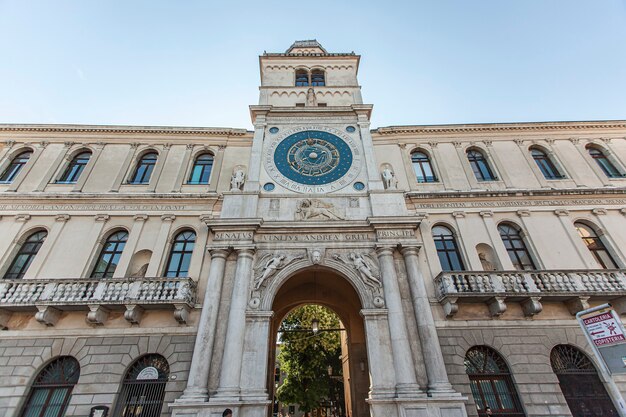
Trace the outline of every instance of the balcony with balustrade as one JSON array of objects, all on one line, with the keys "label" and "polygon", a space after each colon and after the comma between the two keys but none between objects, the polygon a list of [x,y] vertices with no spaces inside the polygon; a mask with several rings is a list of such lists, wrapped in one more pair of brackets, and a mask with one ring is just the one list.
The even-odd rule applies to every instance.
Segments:
[{"label": "balcony with balustrade", "polygon": [[532,316],[541,312],[543,308],[542,301],[557,301],[565,303],[572,315],[589,307],[590,300],[610,301],[619,310],[626,308],[626,270],[551,270],[529,271],[460,271],[442,272],[435,279],[436,298],[442,306],[447,317],[453,317],[458,311],[460,303],[484,303],[488,306],[490,314],[497,317],[506,311],[508,302],[519,302],[526,316]]},{"label": "balcony with balustrade", "polygon": [[189,314],[195,303],[196,297],[196,283],[190,278],[113,278],[101,279],[87,278],[65,279],[32,279],[0,280],[0,327],[6,328],[9,319],[14,312],[34,312],[36,320],[48,326],[55,326],[63,311],[86,311],[86,322],[95,325],[103,325],[112,310],[124,311],[124,318],[131,323],[139,324],[145,310],[164,309],[171,309],[178,323],[187,323]]}]

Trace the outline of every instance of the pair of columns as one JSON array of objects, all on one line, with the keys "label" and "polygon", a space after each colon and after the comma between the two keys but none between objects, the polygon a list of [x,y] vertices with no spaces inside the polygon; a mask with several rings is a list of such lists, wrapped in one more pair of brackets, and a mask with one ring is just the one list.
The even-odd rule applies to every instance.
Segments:
[{"label": "pair of columns", "polygon": [[[397,398],[406,398],[418,396],[423,393],[418,384],[409,341],[407,325],[402,307],[402,303],[393,256],[395,246],[380,246],[376,249],[384,288],[389,326],[389,331],[395,376],[395,390]],[[415,246],[401,248],[407,274],[416,321],[419,338],[428,380],[428,394],[433,396],[442,395],[449,395],[455,393],[448,379],[426,288],[419,266],[418,259],[419,248]],[[376,341],[368,336],[368,348]],[[383,396],[388,388],[381,387]],[[366,314],[366,326],[371,327],[367,323],[368,319]],[[373,384],[372,392],[377,388]]]},{"label": "pair of columns", "polygon": [[[391,352],[384,352],[384,347],[379,346],[377,338],[368,337],[372,377],[372,396],[394,396],[401,398],[411,398],[423,393],[418,385],[416,376],[393,256],[394,248],[390,246],[380,246],[377,251],[386,300]],[[257,340],[268,340],[271,314],[251,319],[260,322],[246,330],[246,311],[253,264],[254,249],[250,247],[236,248],[237,254],[236,269],[228,319],[228,324],[218,390],[214,397],[218,401],[237,401],[241,398],[242,364],[247,331],[255,332],[249,336]],[[211,249],[211,263],[187,386],[180,401],[208,401],[208,382],[217,324],[217,311],[219,307],[228,249]],[[404,258],[428,381],[428,394],[433,395],[447,395],[455,393],[448,379],[424,281],[418,265],[418,247],[405,247],[400,250]],[[247,372],[245,390],[260,398],[264,396],[265,371],[267,359],[267,346],[255,346],[255,352],[246,352],[246,356],[254,355],[257,369]],[[367,334],[371,336],[385,334],[383,316],[374,310],[363,310]],[[386,366],[393,361],[395,377],[391,377]]]},{"label": "pair of columns", "polygon": [[[229,250],[225,248],[211,250],[211,262],[197,334],[187,386],[180,401],[208,401],[208,383],[210,368],[210,364],[213,354],[214,340],[217,328],[217,314],[220,302],[225,268]],[[246,327],[246,309],[249,285],[251,277],[254,249],[247,247],[235,249],[237,253],[235,277],[228,318],[228,330],[226,334],[225,347],[222,363],[219,387],[216,398],[238,400],[240,395],[240,379]]]}]

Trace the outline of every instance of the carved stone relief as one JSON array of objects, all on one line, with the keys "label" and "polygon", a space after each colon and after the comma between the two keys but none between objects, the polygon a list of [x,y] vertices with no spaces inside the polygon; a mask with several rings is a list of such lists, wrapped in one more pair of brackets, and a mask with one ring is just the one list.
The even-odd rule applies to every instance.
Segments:
[{"label": "carved stone relief", "polygon": [[325,202],[319,199],[303,199],[298,201],[295,214],[295,220],[343,220],[344,218],[333,204]]}]

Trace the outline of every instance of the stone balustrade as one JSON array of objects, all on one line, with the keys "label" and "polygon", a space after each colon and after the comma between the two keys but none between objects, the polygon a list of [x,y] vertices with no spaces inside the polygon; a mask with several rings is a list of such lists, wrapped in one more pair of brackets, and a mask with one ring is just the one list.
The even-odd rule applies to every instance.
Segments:
[{"label": "stone balustrade", "polygon": [[63,310],[88,309],[87,322],[99,325],[105,322],[111,309],[125,308],[124,317],[132,323],[138,324],[145,309],[154,309],[164,307],[174,307],[174,317],[181,323],[186,323],[189,313],[195,302],[196,294],[196,284],[191,278],[134,278],[108,279],[79,278],[75,279],[42,279],[0,280],[0,326],[5,326],[11,312],[37,309],[36,320],[50,326],[55,324]]},{"label": "stone balustrade", "polygon": [[594,298],[605,300],[614,300],[613,304],[626,304],[626,270],[604,270],[544,270],[522,271],[462,271],[442,272],[435,279],[435,287],[437,298],[442,305],[447,316],[452,317],[458,310],[458,302],[471,303],[485,302],[488,306],[492,315],[497,316],[506,311],[506,301],[520,302],[525,315],[531,316],[542,311],[541,300],[564,301],[572,314],[589,307],[588,300]]}]

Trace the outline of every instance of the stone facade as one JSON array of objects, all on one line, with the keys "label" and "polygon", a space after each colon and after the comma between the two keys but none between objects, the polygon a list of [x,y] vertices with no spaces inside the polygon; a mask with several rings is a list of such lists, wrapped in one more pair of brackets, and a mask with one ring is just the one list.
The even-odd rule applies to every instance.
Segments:
[{"label": "stone facade", "polygon": [[[521,402],[520,416],[572,416],[551,364],[551,350],[558,345],[574,345],[596,362],[572,315],[583,309],[610,301],[620,313],[626,312],[626,165],[626,121],[493,124],[370,128],[371,105],[363,104],[357,77],[359,55],[329,53],[315,42],[296,42],[286,53],[261,55],[261,86],[259,104],[250,107],[254,130],[207,128],[47,125],[0,125],[0,175],[5,175],[26,151],[29,159],[11,178],[0,181],[0,275],[8,279],[0,280],[0,415],[20,416],[39,373],[56,357],[71,356],[79,362],[80,374],[66,408],[66,416],[85,416],[93,406],[105,405],[113,412],[122,400],[122,383],[133,363],[146,355],[159,355],[169,363],[161,415],[185,417],[215,417],[228,407],[239,417],[266,417],[271,411],[274,351],[277,326],[290,309],[306,303],[321,303],[335,310],[349,330],[346,342],[352,416],[455,417],[478,415],[464,360],[471,347],[489,346],[506,362]],[[274,157],[282,143],[295,135],[314,131],[333,136],[351,152],[351,163],[343,176],[318,184],[306,184],[285,172]],[[109,277],[94,276],[105,242],[118,231],[126,232],[124,247]],[[433,232],[443,225],[451,234],[460,262],[457,268],[444,268]],[[170,271],[176,239],[185,231],[194,233],[194,245],[184,270]],[[41,230],[47,235],[28,267],[15,277],[15,262],[31,235]],[[577,227],[582,223],[594,230],[612,263],[602,265],[581,239]],[[513,259],[501,236],[501,225],[510,225],[524,244],[528,260]],[[75,181],[62,181],[76,156],[87,151],[91,156]],[[211,176],[196,182],[196,166],[201,155],[211,155]],[[142,157],[157,154],[146,181],[135,181]],[[532,151],[541,151],[557,174],[545,175]],[[490,172],[478,172],[467,155],[479,151]],[[590,151],[598,150],[616,171],[610,176]],[[430,172],[420,168],[417,151],[427,158]],[[615,377],[618,389],[626,391],[626,377]]]}]

